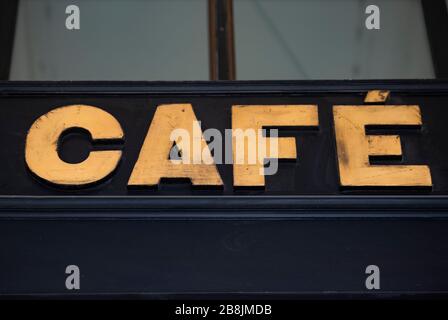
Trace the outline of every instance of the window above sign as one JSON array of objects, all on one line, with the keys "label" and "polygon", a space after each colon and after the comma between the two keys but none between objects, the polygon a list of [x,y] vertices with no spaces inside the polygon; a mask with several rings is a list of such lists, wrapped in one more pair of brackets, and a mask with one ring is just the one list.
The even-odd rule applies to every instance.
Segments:
[{"label": "window above sign", "polygon": [[[373,79],[396,78],[431,78],[435,77],[422,8],[420,0],[387,0],[365,1],[303,0],[299,1],[283,0],[235,1],[235,28],[237,75],[239,79],[270,79],[274,80],[285,79]],[[375,21],[365,21],[376,12],[364,13],[370,3],[376,4],[377,17],[372,17]]]},{"label": "window above sign", "polygon": [[150,80],[276,80],[421,79],[448,78],[448,45],[445,38],[448,33],[448,19],[447,0],[169,0],[7,0],[0,3],[0,16],[2,23],[0,31],[0,80]]},{"label": "window above sign", "polygon": [[[159,0],[153,1],[131,0],[121,1],[87,0],[76,1],[66,0],[20,0],[19,4],[10,76],[10,80],[208,80],[207,15],[207,3],[201,0],[173,0],[167,1]],[[79,29],[67,29],[66,20],[70,18],[65,9],[74,2],[79,9]]]}]

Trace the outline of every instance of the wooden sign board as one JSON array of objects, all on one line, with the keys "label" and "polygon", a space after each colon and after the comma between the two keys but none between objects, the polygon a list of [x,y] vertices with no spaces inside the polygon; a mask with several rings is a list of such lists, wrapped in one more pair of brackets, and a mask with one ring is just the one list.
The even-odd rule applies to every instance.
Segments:
[{"label": "wooden sign board", "polygon": [[[185,292],[266,292],[299,295],[306,293],[369,294],[363,283],[365,266],[373,263],[384,268],[383,290],[373,294],[448,292],[447,262],[448,226],[448,83],[431,81],[301,82],[156,83],[0,83],[0,238],[5,245],[0,253],[0,274],[6,275],[0,294],[48,293],[69,294],[55,274],[72,260],[78,261],[89,280],[81,293],[105,292],[123,294],[139,291],[149,295]],[[31,253],[46,250],[53,260],[24,253],[24,247],[32,248]],[[42,270],[28,282],[20,280],[32,271],[32,264]],[[137,274],[144,267],[152,274],[141,274],[149,282],[142,282]],[[415,265],[414,261],[424,261],[432,272]],[[107,287],[108,277],[114,277],[117,287]],[[238,141],[237,131],[249,134]],[[330,272],[345,276],[339,282]],[[109,271],[104,271],[104,261],[108,261]],[[32,279],[43,279],[49,282],[36,283]]]},{"label": "wooden sign board", "polygon": [[[124,93],[92,92],[96,86],[85,84],[86,92],[72,93],[60,86],[40,95],[25,93],[3,94],[0,104],[2,139],[0,196],[126,196],[199,195],[227,196],[232,195],[289,195],[293,196],[316,195],[384,195],[391,194],[444,195],[448,193],[448,157],[445,127],[447,97],[442,92],[437,95],[400,90],[384,90],[386,96],[379,96],[383,91],[356,88],[353,92],[330,90],[319,92],[288,88],[281,94],[260,88],[253,93],[241,85],[233,92],[217,85],[198,95],[195,85],[178,85],[186,92],[158,93],[153,87],[145,94],[132,87]],[[238,142],[234,132],[250,130],[254,132],[264,130],[263,135],[275,128],[279,137],[257,137],[250,142],[248,135]],[[181,138],[172,136],[177,129],[192,135],[188,148],[179,149]],[[275,173],[265,174],[270,159],[278,160]],[[275,155],[269,150],[260,156],[260,143],[269,149],[274,141],[277,146]],[[180,157],[177,162],[169,158],[176,141]],[[250,143],[255,141],[255,147],[250,150]],[[14,90],[7,86],[3,91]],[[214,134],[205,136],[212,129]],[[250,164],[250,157],[257,158]]]}]

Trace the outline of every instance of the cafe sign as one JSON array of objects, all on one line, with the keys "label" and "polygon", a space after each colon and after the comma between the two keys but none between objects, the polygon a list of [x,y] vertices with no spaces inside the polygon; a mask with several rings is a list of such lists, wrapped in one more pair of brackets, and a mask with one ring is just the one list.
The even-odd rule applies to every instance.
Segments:
[{"label": "cafe sign", "polygon": [[164,190],[164,185],[183,185],[174,194],[250,194],[264,195],[275,194],[301,195],[316,194],[396,193],[445,194],[448,188],[448,146],[446,138],[447,95],[412,94],[378,88],[345,93],[337,92],[286,94],[281,95],[264,92],[243,95],[230,92],[225,96],[214,93],[198,95],[194,93],[170,96],[166,94],[63,94],[2,96],[0,103],[2,145],[0,194],[7,195],[157,195]]}]

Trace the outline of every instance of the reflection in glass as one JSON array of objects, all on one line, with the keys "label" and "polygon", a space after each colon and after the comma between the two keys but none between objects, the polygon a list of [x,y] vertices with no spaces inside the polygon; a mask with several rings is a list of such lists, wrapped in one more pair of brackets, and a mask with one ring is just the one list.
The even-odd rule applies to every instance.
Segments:
[{"label": "reflection in glass", "polygon": [[257,79],[363,79],[412,78],[435,78],[420,0],[377,0],[373,2],[380,8],[380,30],[368,30],[365,26],[365,8],[372,2],[353,0],[234,0],[237,76],[238,80]]},{"label": "reflection in glass", "polygon": [[[207,2],[203,0],[79,0],[75,1],[59,0],[20,0],[10,79],[15,80],[208,80]],[[65,26],[66,15],[65,10],[69,4],[77,4],[80,9],[80,30],[67,30]]]}]

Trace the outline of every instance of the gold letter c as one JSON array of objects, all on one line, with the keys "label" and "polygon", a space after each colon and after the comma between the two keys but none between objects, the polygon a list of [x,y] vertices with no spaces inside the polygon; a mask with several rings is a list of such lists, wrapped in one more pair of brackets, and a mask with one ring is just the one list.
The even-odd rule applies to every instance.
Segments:
[{"label": "gold letter c", "polygon": [[113,116],[105,111],[96,107],[84,105],[71,105],[55,109],[37,119],[31,127],[26,138],[25,157],[29,169],[36,175],[44,180],[57,185],[78,186],[86,185],[99,181],[107,176],[115,170],[121,157],[122,152],[118,150],[98,151],[92,151],[86,160],[75,164],[65,162],[60,159],[58,152],[58,142],[62,133],[71,128],[82,128],[89,131],[93,140],[123,139],[124,135],[121,126]]}]

